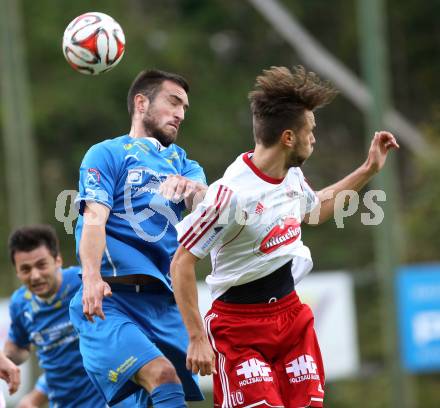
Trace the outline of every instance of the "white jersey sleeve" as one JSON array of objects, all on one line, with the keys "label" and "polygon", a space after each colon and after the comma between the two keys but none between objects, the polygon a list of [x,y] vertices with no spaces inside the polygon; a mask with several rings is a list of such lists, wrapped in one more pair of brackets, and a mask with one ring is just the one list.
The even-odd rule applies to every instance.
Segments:
[{"label": "white jersey sleeve", "polygon": [[226,186],[219,183],[215,183],[209,187],[204,199],[196,208],[193,212],[186,216],[181,222],[176,225],[178,242],[194,255],[200,258],[204,258],[210,251],[222,238],[231,227],[236,224],[235,219],[237,200],[232,190]]},{"label": "white jersey sleeve", "polygon": [[302,191],[303,191],[304,195],[305,202],[303,204],[303,210],[304,214],[310,213],[319,203],[319,199],[317,195],[307,181],[301,169],[297,167],[295,169],[297,173]]}]

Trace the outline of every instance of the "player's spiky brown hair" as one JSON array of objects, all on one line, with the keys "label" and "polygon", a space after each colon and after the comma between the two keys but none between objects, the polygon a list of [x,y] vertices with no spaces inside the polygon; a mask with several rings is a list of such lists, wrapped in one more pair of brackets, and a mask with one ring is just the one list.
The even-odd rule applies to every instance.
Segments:
[{"label": "player's spiky brown hair", "polygon": [[269,70],[263,70],[263,74],[257,77],[254,90],[249,93],[249,98],[254,119],[254,133],[255,141],[269,147],[276,143],[284,130],[289,129],[297,132],[304,124],[304,111],[313,110],[330,102],[336,96],[337,92],[329,82],[322,81],[314,72],[307,72],[303,66],[298,65],[291,70],[285,67],[272,66]]}]

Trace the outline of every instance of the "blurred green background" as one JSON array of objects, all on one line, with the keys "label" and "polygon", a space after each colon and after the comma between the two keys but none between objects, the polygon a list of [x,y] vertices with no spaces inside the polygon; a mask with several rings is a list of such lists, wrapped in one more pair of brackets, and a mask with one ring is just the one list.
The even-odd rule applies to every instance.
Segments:
[{"label": "blurred green background", "polygon": [[[203,166],[210,182],[220,177],[226,167],[239,153],[252,148],[251,121],[247,95],[260,71],[268,66],[305,64],[294,51],[246,0],[118,0],[88,1],[22,0],[16,2],[20,12],[24,49],[25,75],[29,80],[29,98],[33,139],[35,144],[37,169],[31,180],[37,188],[41,211],[40,221],[53,224],[59,233],[65,264],[75,263],[74,239],[55,218],[56,197],[64,190],[76,190],[79,164],[88,147],[101,140],[118,136],[129,131],[129,120],[126,109],[126,94],[133,77],[144,68],[157,68],[178,72],[186,77],[191,84],[190,107],[177,142]],[[440,198],[440,145],[439,141],[440,121],[439,73],[440,69],[440,2],[436,0],[388,0],[385,8],[391,99],[394,106],[419,130],[430,147],[431,156],[416,155],[402,143],[397,155],[397,211],[402,247],[400,263],[439,261]],[[345,220],[345,229],[337,229],[333,220],[318,228],[304,228],[303,239],[312,251],[316,270],[344,269],[352,272],[356,285],[356,301],[362,370],[354,379],[328,383],[325,407],[390,408],[389,398],[391,383],[381,336],[383,314],[378,275],[374,267],[373,226],[362,225],[359,213]],[[364,115],[341,94],[331,105],[317,112],[316,144],[314,154],[304,166],[304,171],[314,187],[319,189],[334,182],[362,163],[366,154]],[[73,18],[87,11],[99,11],[111,15],[122,25],[126,38],[126,51],[122,62],[112,71],[100,76],[85,76],[72,70],[62,56],[61,41],[65,27]],[[361,66],[357,6],[355,0],[283,0],[282,3],[325,48],[361,78]],[[11,201],[7,194],[7,171],[3,168],[0,174],[0,264],[0,296],[7,297],[18,285],[7,257],[6,245],[9,232],[14,226],[10,214]],[[410,376],[415,407],[440,407],[440,374]],[[201,280],[209,271],[209,262],[205,261],[199,271]],[[194,407],[212,407],[210,395],[205,403],[193,404]],[[7,165],[3,142],[0,146],[0,158]],[[3,96],[0,102],[3,110],[9,101]]]}]

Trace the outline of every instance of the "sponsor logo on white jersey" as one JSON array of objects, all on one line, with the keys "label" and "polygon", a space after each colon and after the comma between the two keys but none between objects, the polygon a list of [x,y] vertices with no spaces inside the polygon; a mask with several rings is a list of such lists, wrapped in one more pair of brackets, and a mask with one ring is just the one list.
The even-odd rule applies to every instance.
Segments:
[{"label": "sponsor logo on white jersey", "polygon": [[201,248],[202,250],[206,250],[212,243],[217,236],[223,229],[223,227],[222,226],[218,226],[214,228],[213,228],[209,235],[206,239]]},{"label": "sponsor logo on white jersey", "polygon": [[252,358],[238,365],[237,376],[244,376],[244,380],[239,380],[240,387],[248,385],[265,381],[266,382],[272,382],[273,378],[271,375],[271,368],[266,363],[261,361],[256,358]]},{"label": "sponsor logo on white jersey", "polygon": [[300,195],[299,192],[293,189],[292,186],[288,185],[286,187],[286,196],[289,198],[298,197]]},{"label": "sponsor logo on white jersey", "polygon": [[286,373],[291,375],[289,379],[289,383],[297,383],[302,382],[308,380],[319,380],[319,374],[317,374],[317,366],[312,356],[305,354],[293,360],[286,365]]},{"label": "sponsor logo on white jersey", "polygon": [[286,245],[288,245],[294,242],[300,237],[301,233],[301,229],[300,222],[296,218],[290,217],[285,217],[285,218],[278,220],[274,227],[273,225],[267,234],[261,242],[259,249],[263,254],[268,254],[274,251],[280,247]]},{"label": "sponsor logo on white jersey", "polygon": [[261,215],[262,215],[265,209],[265,208],[264,204],[260,201],[259,201],[256,206],[255,211],[256,214]]}]

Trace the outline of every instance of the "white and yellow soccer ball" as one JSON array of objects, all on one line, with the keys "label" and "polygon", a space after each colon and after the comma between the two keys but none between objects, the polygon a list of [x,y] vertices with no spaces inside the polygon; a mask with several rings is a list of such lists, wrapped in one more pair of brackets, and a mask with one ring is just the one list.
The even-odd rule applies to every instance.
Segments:
[{"label": "white and yellow soccer ball", "polygon": [[115,67],[121,60],[124,54],[125,46],[125,35],[120,25],[111,17],[103,13],[97,12],[88,12],[77,17],[68,25],[64,33],[62,46],[64,55],[68,63],[77,71],[84,74],[93,75],[97,75],[108,71]]}]

